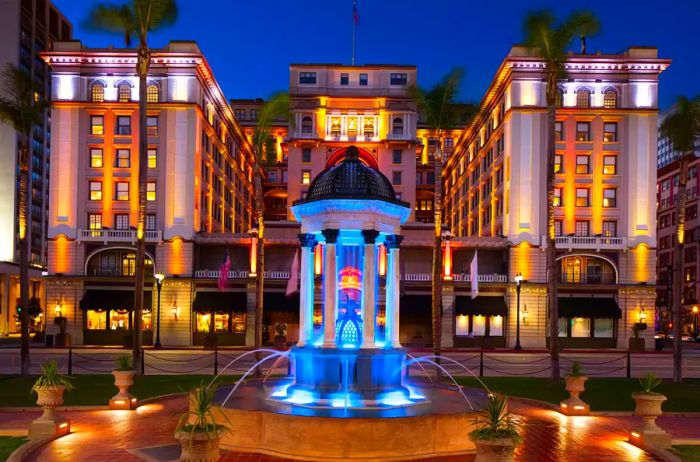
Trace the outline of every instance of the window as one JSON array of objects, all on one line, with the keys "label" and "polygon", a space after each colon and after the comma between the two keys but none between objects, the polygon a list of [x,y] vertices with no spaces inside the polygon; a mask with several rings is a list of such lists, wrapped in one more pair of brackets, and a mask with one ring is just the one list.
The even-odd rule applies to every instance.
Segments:
[{"label": "window", "polygon": [[94,83],[91,88],[91,101],[94,102],[104,102],[104,86],[100,83]]},{"label": "window", "polygon": [[616,237],[617,235],[617,222],[615,221],[603,221],[603,236],[608,237]]},{"label": "window", "polygon": [[245,109],[236,109],[234,110],[235,118],[238,120],[246,120],[246,113]]},{"label": "window", "polygon": [[156,182],[150,181],[147,184],[147,201],[155,201],[156,199],[156,186],[157,188]]},{"label": "window", "polygon": [[301,129],[301,133],[304,134],[312,134],[313,130],[313,125],[312,118],[309,116],[305,116],[302,118]]},{"label": "window", "polygon": [[608,109],[617,108],[617,93],[615,90],[609,89],[604,92],[604,108]]},{"label": "window", "polygon": [[275,183],[277,182],[277,171],[275,170],[269,170],[267,173],[267,178],[268,182]]},{"label": "window", "polygon": [[115,163],[115,167],[120,168],[130,168],[130,149],[117,149]]},{"label": "window", "polygon": [[426,172],[426,183],[429,185],[434,185],[435,183],[435,173],[433,172]]},{"label": "window", "polygon": [[604,129],[603,142],[617,142],[617,122],[604,122]]},{"label": "window", "polygon": [[101,213],[89,213],[88,216],[88,229],[93,230],[98,230],[102,229],[102,217]]},{"label": "window", "polygon": [[555,154],[554,159],[554,173],[563,173],[563,155],[559,154]]},{"label": "window", "polygon": [[407,74],[405,73],[391,73],[390,76],[390,85],[407,85]]},{"label": "window", "polygon": [[299,77],[299,83],[302,84],[316,84],[316,72],[300,72]]},{"label": "window", "polygon": [[590,122],[577,122],[576,127],[577,125],[577,129],[576,140],[579,141],[590,141]]},{"label": "window", "polygon": [[359,74],[359,85],[362,86],[367,86],[368,84],[368,74],[364,73],[360,73],[362,74]]},{"label": "window", "polygon": [[89,181],[89,196],[90,200],[94,201],[98,201],[102,199],[102,181]]},{"label": "window", "polygon": [[131,116],[117,116],[117,120],[116,135],[131,135]]},{"label": "window", "polygon": [[131,86],[127,83],[122,83],[118,85],[118,101],[121,102],[130,102],[131,100]]},{"label": "window", "polygon": [[364,118],[364,123],[363,130],[364,136],[370,138],[374,136],[374,120],[370,118],[366,118],[365,120]]},{"label": "window", "polygon": [[589,167],[590,157],[589,155],[576,155],[576,174],[586,174],[590,173]]},{"label": "window", "polygon": [[613,330],[613,318],[594,318],[593,323],[594,328],[593,331],[593,336],[596,338],[613,338],[614,335]]},{"label": "window", "polygon": [[151,231],[156,230],[156,215],[154,214],[146,214],[145,228],[147,231]]},{"label": "window", "polygon": [[127,214],[123,214],[119,213],[121,214],[115,214],[114,219],[114,226],[116,230],[128,230],[130,225],[129,220],[129,215]]},{"label": "window", "polygon": [[[89,309],[87,312],[87,330],[107,330],[107,311],[100,311]],[[116,327],[109,327],[112,329],[116,329]]]},{"label": "window", "polygon": [[613,155],[603,156],[603,174],[612,175],[616,174],[617,166],[617,156]]},{"label": "window", "polygon": [[157,149],[155,148],[149,148],[147,151],[147,164],[149,169],[153,169],[157,168]]},{"label": "window", "polygon": [[395,185],[401,185],[402,183],[402,172],[400,171],[394,171],[392,174],[392,184]]},{"label": "window", "polygon": [[553,206],[555,207],[559,207],[563,206],[562,193],[562,188],[554,188]]},{"label": "window", "polygon": [[590,108],[590,90],[583,88],[576,91],[576,103],[577,108]]},{"label": "window", "polygon": [[454,139],[451,137],[445,137],[444,140],[443,145],[445,148],[449,148],[453,147],[454,143]]},{"label": "window", "polygon": [[555,122],[555,140],[558,141],[563,141],[564,139],[564,123],[560,121],[556,121],[558,122]]},{"label": "window", "polygon": [[148,116],[147,119],[147,136],[157,136],[158,134],[158,117],[156,116]]},{"label": "window", "polygon": [[115,200],[120,201],[129,201],[129,182],[117,182],[116,185]]},{"label": "window", "polygon": [[250,109],[250,120],[253,121],[257,121],[259,114],[259,110],[257,109]]},{"label": "window", "polygon": [[103,148],[90,148],[90,167],[95,168],[99,168],[103,167]]},{"label": "window", "polygon": [[349,74],[347,73],[341,73],[340,76],[340,85],[347,86],[349,83]]},{"label": "window", "polygon": [[589,207],[589,188],[576,188],[576,207]]},{"label": "window", "polygon": [[561,220],[555,220],[554,224],[554,228],[555,236],[562,236],[563,230],[563,221]]},{"label": "window", "polygon": [[404,129],[404,124],[403,119],[399,117],[395,117],[393,120],[392,127],[392,134],[395,135],[399,135],[399,136],[403,135]]},{"label": "window", "polygon": [[90,117],[90,121],[91,129],[90,133],[93,135],[104,135],[104,117],[100,115],[94,115]]},{"label": "window", "polygon": [[148,86],[147,84],[147,102],[150,103],[158,103],[159,101],[159,89],[157,85],[153,84],[149,84]]},{"label": "window", "polygon": [[303,148],[302,151],[302,162],[305,163],[310,163],[311,161],[311,148]]},{"label": "window", "polygon": [[616,189],[612,188],[605,188],[603,191],[603,207],[609,208],[610,207],[616,207]]},{"label": "window", "polygon": [[571,326],[571,337],[577,337],[586,338],[590,337],[590,318],[573,318],[570,320]]},{"label": "window", "polygon": [[311,171],[309,170],[302,170],[302,184],[306,185],[310,184],[311,180]]},{"label": "window", "polygon": [[392,153],[392,163],[395,164],[401,164],[402,162],[402,150],[398,149],[394,149]]},{"label": "window", "polygon": [[576,221],[575,224],[575,235],[577,236],[584,237],[589,236],[589,225],[590,225],[589,221],[581,220],[583,221]]}]

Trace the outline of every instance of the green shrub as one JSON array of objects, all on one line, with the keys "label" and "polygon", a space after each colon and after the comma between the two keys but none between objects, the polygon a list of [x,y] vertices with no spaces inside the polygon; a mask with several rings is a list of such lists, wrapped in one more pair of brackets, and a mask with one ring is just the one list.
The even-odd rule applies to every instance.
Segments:
[{"label": "green shrub", "polygon": [[58,373],[57,364],[55,360],[51,360],[41,365],[42,373],[38,378],[32,387],[32,391],[35,391],[39,388],[53,388],[63,386],[67,390],[74,389],[69,377]]}]

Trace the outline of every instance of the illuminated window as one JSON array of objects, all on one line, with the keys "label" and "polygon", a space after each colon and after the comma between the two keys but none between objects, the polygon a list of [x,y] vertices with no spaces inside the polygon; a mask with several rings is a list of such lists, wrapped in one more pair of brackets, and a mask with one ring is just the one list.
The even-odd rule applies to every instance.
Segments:
[{"label": "illuminated window", "polygon": [[156,215],[154,214],[147,214],[146,217],[145,224],[145,228],[147,231],[151,231],[156,230]]},{"label": "illuminated window", "polygon": [[615,90],[609,89],[604,92],[604,108],[611,109],[613,108],[617,108],[618,101],[617,93]]},{"label": "illuminated window", "polygon": [[358,133],[358,121],[356,117],[351,117],[347,118],[347,135],[352,138],[356,137]]},{"label": "illuminated window", "polygon": [[117,120],[116,133],[118,135],[131,135],[131,116],[117,116]]},{"label": "illuminated window", "polygon": [[316,72],[300,72],[299,75],[299,83],[302,84],[316,84]]},{"label": "illuminated window", "polygon": [[359,85],[362,86],[367,86],[368,84],[368,74],[364,73],[360,73],[362,74],[359,74]]},{"label": "illuminated window", "polygon": [[555,122],[555,140],[558,141],[563,141],[564,139],[564,122],[560,121],[556,121],[558,122]]},{"label": "illuminated window", "polygon": [[93,168],[103,168],[103,148],[90,148],[90,166]]},{"label": "illuminated window", "polygon": [[347,73],[341,73],[340,76],[340,85],[345,86],[347,86],[349,83],[349,74]]},{"label": "illuminated window", "polygon": [[489,316],[489,336],[503,336],[503,316],[498,315],[496,316]]},{"label": "illuminated window", "polygon": [[129,182],[117,182],[115,192],[115,200],[120,201],[129,201]]},{"label": "illuminated window", "polygon": [[130,168],[130,149],[117,149],[116,156],[116,160],[115,167],[120,168]]},{"label": "illuminated window", "polygon": [[403,135],[404,131],[404,123],[402,118],[398,117],[397,117],[393,119],[392,128],[392,134],[395,135]]},{"label": "illuminated window", "polygon": [[341,122],[340,117],[332,117],[331,120],[331,135],[334,137],[339,137],[341,134]]},{"label": "illuminated window", "polygon": [[104,117],[100,115],[94,115],[90,117],[90,125],[91,131],[89,132],[93,135],[104,135]]},{"label": "illuminated window", "polygon": [[394,171],[392,175],[392,184],[395,185],[401,185],[402,183],[402,172],[400,171]]},{"label": "illuminated window", "polygon": [[159,89],[157,85],[153,84],[149,84],[148,86],[147,84],[147,102],[150,103],[158,103],[159,101]]},{"label": "illuminated window", "polygon": [[302,151],[302,162],[305,163],[310,163],[311,161],[311,149],[309,148],[303,148]]},{"label": "illuminated window", "polygon": [[407,85],[407,73],[391,73],[390,76],[390,85]]},{"label": "illuminated window", "polygon": [[554,228],[555,236],[562,236],[563,232],[563,221],[561,220],[555,220],[554,223]]},{"label": "illuminated window", "polygon": [[394,149],[392,153],[392,163],[395,164],[401,164],[402,162],[402,150],[398,149]]},{"label": "illuminated window", "polygon": [[101,230],[102,228],[102,214],[100,213],[89,213],[88,216],[88,229],[93,230]]},{"label": "illuminated window", "polygon": [[158,117],[156,116],[148,116],[147,119],[147,135],[150,136],[157,136],[158,134]]},{"label": "illuminated window", "polygon": [[582,221],[576,221],[575,224],[575,235],[581,237],[585,237],[590,235],[590,222],[585,220],[580,220]]},{"label": "illuminated window", "polygon": [[118,85],[118,101],[121,102],[130,102],[131,100],[131,86],[127,83],[122,83]]},{"label": "illuminated window", "polygon": [[87,312],[87,330],[106,330],[107,326],[107,312],[103,310],[96,310],[89,309]]},{"label": "illuminated window", "polygon": [[590,122],[577,122],[577,128],[576,141],[590,141]]},{"label": "illuminated window", "polygon": [[608,237],[616,237],[617,235],[617,222],[615,221],[603,221],[603,236]]},{"label": "illuminated window", "polygon": [[559,154],[555,154],[554,159],[554,173],[563,173],[563,155]]},{"label": "illuminated window", "polygon": [[605,188],[603,191],[603,207],[616,207],[616,189],[612,188]]},{"label": "illuminated window", "polygon": [[562,193],[562,188],[554,188],[553,206],[555,207],[559,207],[563,206]]},{"label": "illuminated window", "polygon": [[94,83],[91,88],[91,101],[94,102],[104,102],[104,86],[100,83]]},{"label": "illuminated window", "polygon": [[153,169],[157,168],[157,149],[153,148],[149,148],[147,152],[147,164],[149,169]]},{"label": "illuminated window", "polygon": [[583,88],[576,91],[576,100],[578,108],[590,108],[590,103],[591,95],[588,89]]},{"label": "illuminated window", "polygon": [[613,155],[608,156],[603,156],[603,173],[607,175],[613,175],[617,173],[617,156]]},{"label": "illuminated window", "polygon": [[590,173],[589,167],[590,161],[590,155],[576,155],[576,174],[586,174]]},{"label": "illuminated window", "polygon": [[302,173],[302,184],[306,185],[310,184],[311,178],[311,171],[307,170],[303,170]]},{"label": "illuminated window", "polygon": [[365,137],[373,137],[375,132],[374,127],[374,120],[371,118],[365,118],[364,121],[363,129],[363,133]]},{"label": "illuminated window", "polygon": [[89,181],[89,194],[90,200],[95,201],[102,200],[102,181]]},{"label": "illuminated window", "polygon": [[590,337],[590,318],[573,318],[570,320],[571,324],[571,337],[579,337],[586,338]]},{"label": "illuminated window", "polygon": [[120,230],[128,230],[130,226],[129,217],[129,215],[120,213],[121,214],[115,214],[114,217],[114,225],[115,229]]},{"label": "illuminated window", "polygon": [[484,336],[486,332],[486,317],[482,315],[476,315],[472,317],[472,335],[477,336]]},{"label": "illuminated window", "polygon": [[589,188],[576,188],[576,207],[589,207]]},{"label": "illuminated window", "polygon": [[604,129],[603,142],[613,142],[617,141],[617,122],[604,122]]},{"label": "illuminated window", "polygon": [[301,133],[306,134],[312,134],[313,130],[313,122],[311,117],[309,116],[305,116],[302,118],[301,129]]},{"label": "illuminated window", "polygon": [[155,201],[156,199],[156,182],[150,181],[147,184],[147,200],[150,201]]}]

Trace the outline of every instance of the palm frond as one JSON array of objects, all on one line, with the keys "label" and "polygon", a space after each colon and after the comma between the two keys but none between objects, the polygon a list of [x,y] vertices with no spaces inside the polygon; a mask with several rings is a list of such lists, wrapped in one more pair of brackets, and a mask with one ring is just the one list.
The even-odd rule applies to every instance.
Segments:
[{"label": "palm frond", "polygon": [[670,115],[665,118],[660,127],[661,135],[670,140],[675,150],[684,155],[694,150],[695,144],[700,135],[700,96],[690,99],[684,96],[679,96],[676,101],[674,110]]},{"label": "palm frond", "polygon": [[24,135],[28,135],[34,125],[41,124],[44,112],[49,106],[47,101],[39,97],[39,88],[29,73],[9,63],[0,76],[0,120],[10,125],[18,132]]},{"label": "palm frond", "polygon": [[259,156],[262,156],[264,150],[266,152],[269,159],[270,153],[274,153],[276,138],[270,134],[270,129],[276,121],[283,121],[287,123],[290,131],[294,129],[294,119],[290,107],[289,94],[286,92],[279,92],[274,94],[263,104],[258,117],[254,131],[254,137],[253,141],[254,147]]},{"label": "palm frond", "polygon": [[151,32],[155,30],[173,25],[176,21],[178,16],[178,9],[175,0],[132,0],[135,14],[141,35],[145,36],[147,32]]},{"label": "palm frond", "polygon": [[458,95],[464,74],[464,68],[454,68],[436,84],[428,90],[419,87],[414,85],[409,88],[409,94],[418,107],[419,111],[425,115],[426,121],[431,128],[439,133],[443,130],[456,126],[460,122],[463,111],[461,107],[457,102]]},{"label": "palm frond", "polygon": [[95,6],[89,13],[87,18],[84,22],[84,27],[91,30],[123,34],[126,47],[130,47],[132,38],[137,29],[137,24],[133,8],[128,4],[103,3]]},{"label": "palm frond", "polygon": [[565,29],[571,32],[572,36],[580,36],[589,37],[597,34],[600,29],[600,22],[596,16],[592,12],[583,10],[585,11],[577,11],[572,13],[561,26],[562,29]]}]

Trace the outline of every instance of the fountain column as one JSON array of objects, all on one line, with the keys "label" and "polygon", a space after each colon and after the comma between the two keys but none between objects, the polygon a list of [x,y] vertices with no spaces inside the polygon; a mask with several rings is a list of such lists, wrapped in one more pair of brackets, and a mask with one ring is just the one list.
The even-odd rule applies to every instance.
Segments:
[{"label": "fountain column", "polygon": [[400,285],[399,248],[404,236],[396,235],[391,235],[386,237],[386,244],[388,251],[388,268],[386,282],[386,346],[396,347],[400,347],[399,336],[399,301],[400,297],[399,293]]},{"label": "fountain column", "polygon": [[314,290],[314,277],[313,275],[314,267],[313,263],[314,255],[313,249],[316,243],[314,235],[307,233],[303,233],[298,235],[301,246],[300,277],[300,305],[299,328],[299,338],[297,346],[303,346],[308,343],[312,343],[313,331]]},{"label": "fountain column", "polygon": [[322,346],[325,348],[333,348],[336,346],[335,333],[335,328],[337,308],[337,279],[336,256],[336,246],[339,233],[339,229],[324,229],[322,232],[326,242],[326,246],[324,254],[324,277],[323,326],[323,342]]},{"label": "fountain column", "polygon": [[375,253],[375,242],[380,232],[373,230],[362,230],[362,235],[364,239],[364,249],[363,272],[362,278],[363,284],[363,309],[362,313],[363,321],[363,335],[362,348],[375,348],[375,322],[376,314],[375,291],[376,270]]}]

